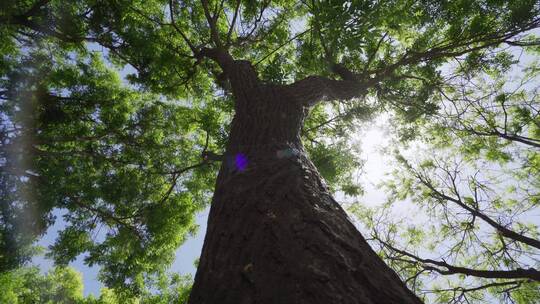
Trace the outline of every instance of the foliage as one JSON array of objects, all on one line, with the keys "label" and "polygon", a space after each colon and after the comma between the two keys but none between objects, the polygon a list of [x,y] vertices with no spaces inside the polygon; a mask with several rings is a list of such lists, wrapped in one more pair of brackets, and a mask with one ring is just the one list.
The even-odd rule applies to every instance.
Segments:
[{"label": "foliage", "polygon": [[[513,170],[516,179],[534,191],[539,156],[534,151],[514,155],[506,150],[509,141],[538,140],[537,115],[529,106],[511,106],[505,101],[519,96],[501,92],[491,101],[508,107],[512,124],[504,124],[504,136],[467,134],[501,132],[496,120],[498,113],[486,113],[485,124],[476,113],[461,119],[454,134],[443,121],[431,122],[448,102],[440,98],[441,91],[454,96],[462,91],[450,88],[453,76],[467,78],[483,72],[493,75],[502,74],[514,63],[511,55],[499,51],[504,46],[538,48],[538,39],[523,34],[540,26],[538,1],[433,1],[429,0],[353,1],[275,1],[77,0],[6,0],[0,6],[0,272],[10,271],[26,264],[36,249],[33,245],[57,219],[53,216],[61,211],[67,224],[48,253],[61,266],[85,252],[87,264],[101,266],[101,278],[107,286],[134,296],[145,294],[144,285],[163,276],[178,246],[196,229],[193,216],[208,205],[216,170],[215,157],[225,149],[230,123],[234,114],[234,98],[225,64],[216,53],[251,62],[262,82],[282,86],[301,83],[303,79],[327,81],[342,88],[328,93],[332,86],[318,86],[320,99],[336,99],[331,103],[314,106],[302,132],[307,150],[333,190],[357,196],[363,190],[351,180],[361,162],[357,152],[351,147],[352,135],[362,121],[381,113],[391,114],[401,141],[421,136],[438,138],[439,145],[463,138],[462,152],[468,162],[482,158],[503,164],[518,163],[521,170]],[[401,198],[427,193],[408,178],[400,185]],[[502,211],[509,202],[523,209],[518,197],[500,198]],[[446,75],[443,67],[453,60],[460,61],[453,75]],[[471,179],[470,190],[479,189],[484,180]],[[534,233],[534,226],[519,226],[520,233]],[[470,228],[466,220],[449,226]],[[535,191],[526,197],[536,203]],[[488,138],[487,145],[476,137]]]},{"label": "foliage", "polygon": [[[209,105],[204,108],[180,104],[165,100],[156,95],[138,92],[123,85],[117,74],[107,67],[95,52],[55,51],[44,52],[40,49],[27,49],[28,54],[13,63],[14,69],[6,76],[5,85],[10,95],[1,108],[10,115],[3,124],[4,138],[3,151],[6,162],[2,171],[3,180],[7,185],[2,189],[16,199],[5,196],[5,219],[15,222],[14,226],[6,225],[6,238],[14,238],[22,247],[33,240],[27,236],[40,236],[54,220],[50,215],[54,207],[68,210],[63,220],[68,223],[52,247],[51,255],[59,264],[66,264],[83,252],[88,252],[87,263],[103,265],[103,277],[110,286],[122,285],[129,279],[134,289],[144,284],[142,274],[151,274],[173,260],[175,250],[195,228],[193,214],[204,207],[214,178],[208,165],[200,160],[200,152],[203,148],[205,135],[196,129],[226,118]],[[196,170],[181,176],[183,168],[197,164]],[[6,250],[6,262],[1,264],[9,266],[12,253],[21,254]],[[21,198],[26,201],[22,206],[16,201]],[[6,242],[6,246],[14,246],[13,242]]]},{"label": "foliage", "polygon": [[56,303],[75,304],[117,304],[126,303],[149,304],[172,304],[187,303],[187,298],[191,285],[191,277],[172,274],[160,277],[157,289],[152,292],[148,292],[138,297],[128,297],[120,291],[106,288],[102,289],[98,298],[91,295],[84,297],[82,275],[70,267],[55,267],[45,274],[40,273],[38,267],[23,267],[13,271],[5,272],[0,275],[0,303],[23,304],[37,303],[50,304]]},{"label": "foliage", "polygon": [[[514,303],[531,303],[540,298],[539,271],[540,244],[537,219],[540,193],[539,167],[536,159],[539,154],[540,135],[537,131],[540,121],[538,93],[538,61],[530,59],[528,65],[510,70],[477,72],[464,79],[445,81],[438,96],[434,96],[441,106],[439,112],[429,120],[416,122],[415,128],[420,135],[416,141],[395,142],[396,167],[384,185],[388,195],[388,203],[379,210],[368,213],[356,211],[367,223],[385,258],[419,293],[427,295],[436,302],[448,302],[455,303],[500,301]],[[393,213],[410,203],[414,204],[415,215],[404,216]],[[442,279],[441,274],[450,276]]]},{"label": "foliage", "polygon": [[59,267],[52,269],[45,275],[40,274],[39,269],[32,267],[21,268],[14,271],[2,273],[0,276],[1,285],[0,302],[5,303],[81,303],[83,298],[82,276],[72,268],[67,268]]}]

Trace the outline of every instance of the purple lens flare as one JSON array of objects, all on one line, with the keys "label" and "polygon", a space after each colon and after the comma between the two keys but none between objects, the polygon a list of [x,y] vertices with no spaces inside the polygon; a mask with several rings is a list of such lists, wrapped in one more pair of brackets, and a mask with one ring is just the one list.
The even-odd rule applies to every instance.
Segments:
[{"label": "purple lens flare", "polygon": [[235,157],[235,162],[236,168],[240,171],[244,171],[246,168],[248,164],[248,161],[246,156],[240,153],[237,153]]}]

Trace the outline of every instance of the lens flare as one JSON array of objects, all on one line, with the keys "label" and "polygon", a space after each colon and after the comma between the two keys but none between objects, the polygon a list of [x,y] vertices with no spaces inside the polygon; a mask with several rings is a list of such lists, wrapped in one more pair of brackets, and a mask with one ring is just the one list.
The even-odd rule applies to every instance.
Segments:
[{"label": "lens flare", "polygon": [[238,169],[240,171],[244,171],[246,168],[248,164],[248,161],[246,156],[240,153],[235,155],[235,161],[236,169]]}]

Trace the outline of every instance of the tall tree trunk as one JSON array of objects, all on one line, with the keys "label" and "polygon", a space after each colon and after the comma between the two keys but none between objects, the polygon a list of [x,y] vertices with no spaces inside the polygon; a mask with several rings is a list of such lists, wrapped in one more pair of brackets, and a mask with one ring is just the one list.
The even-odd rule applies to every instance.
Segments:
[{"label": "tall tree trunk", "polygon": [[[300,139],[301,126],[309,109],[296,98],[300,92],[293,92],[282,86],[256,84],[243,88],[233,85],[244,82],[239,79],[232,79],[236,105],[236,114],[233,121],[225,158],[219,174],[208,220],[208,228],[189,304],[223,304],[354,303],[421,303],[392,270],[377,256],[351,222],[341,207],[332,197],[313,164],[308,159]],[[251,79],[243,83],[255,83]]]}]

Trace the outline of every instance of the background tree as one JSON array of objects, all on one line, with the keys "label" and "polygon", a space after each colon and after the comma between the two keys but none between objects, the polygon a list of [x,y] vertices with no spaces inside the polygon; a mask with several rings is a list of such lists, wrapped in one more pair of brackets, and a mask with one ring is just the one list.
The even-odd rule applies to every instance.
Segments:
[{"label": "background tree", "polygon": [[123,294],[112,289],[104,288],[100,291],[100,296],[97,298],[92,295],[83,297],[83,284],[81,274],[71,267],[56,267],[49,270],[46,274],[42,274],[37,267],[21,267],[16,270],[0,273],[0,299],[1,303],[20,304],[40,303],[49,304],[63,303],[70,304],[106,304],[139,303],[146,304],[183,303],[187,301],[192,279],[188,276],[181,276],[177,274],[171,274],[161,277],[155,289],[151,293],[147,292],[136,298],[125,298]]},{"label": "background tree", "polygon": [[[347,133],[355,127],[355,121],[380,111],[394,112],[402,123],[413,122],[436,113],[438,101],[431,97],[445,78],[441,66],[452,58],[462,56],[469,62],[459,73],[463,74],[498,64],[491,52],[502,45],[527,45],[522,33],[539,26],[537,1],[383,1],[324,2],[264,1],[73,1],[4,1],[0,16],[2,43],[2,182],[6,200],[2,202],[2,269],[12,269],[28,259],[32,243],[53,221],[53,208],[65,208],[68,225],[50,251],[56,261],[63,264],[88,251],[87,263],[102,265],[102,277],[107,285],[139,294],[145,281],[160,275],[171,260],[175,249],[193,229],[193,214],[206,204],[214,181],[214,161],[222,161],[212,206],[210,218],[208,235],[194,289],[194,297],[229,295],[229,301],[275,293],[268,271],[258,265],[279,269],[275,281],[299,289],[282,295],[313,302],[348,297],[350,301],[403,301],[418,302],[375,256],[332,198],[304,151],[312,155],[334,188],[357,194],[360,188],[346,180],[357,161],[340,162],[348,157]],[[256,201],[280,203],[278,211],[266,206],[255,213]],[[243,201],[251,202],[241,212],[230,206]],[[114,72],[122,69],[127,76],[124,84]],[[303,286],[295,287],[286,280],[299,281],[302,276]],[[304,147],[300,141],[301,133],[311,143]],[[297,160],[298,170],[291,170],[290,160]],[[268,151],[279,160],[261,157]],[[254,163],[266,161],[272,165],[256,167]],[[227,235],[232,246],[218,240]],[[283,255],[284,247],[298,255]],[[242,228],[254,233],[249,236],[242,234]],[[105,55],[110,67],[99,58]],[[321,136],[335,138],[316,141]]]},{"label": "background tree", "polygon": [[58,267],[50,270],[48,274],[44,275],[40,274],[39,269],[32,267],[27,268],[21,268],[14,271],[2,273],[0,279],[3,283],[1,288],[2,292],[2,302],[7,303],[80,303],[83,299],[82,278],[80,274],[73,269]]}]

